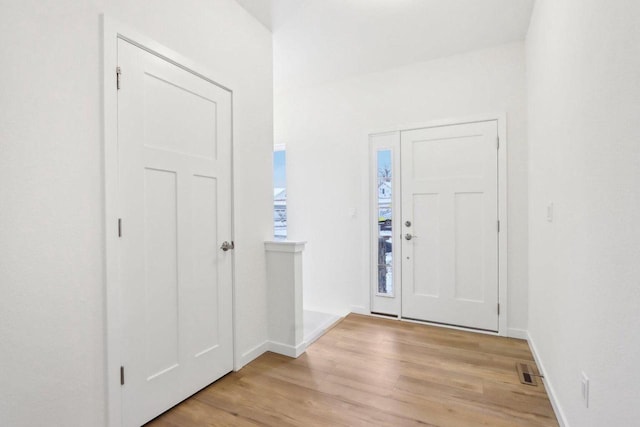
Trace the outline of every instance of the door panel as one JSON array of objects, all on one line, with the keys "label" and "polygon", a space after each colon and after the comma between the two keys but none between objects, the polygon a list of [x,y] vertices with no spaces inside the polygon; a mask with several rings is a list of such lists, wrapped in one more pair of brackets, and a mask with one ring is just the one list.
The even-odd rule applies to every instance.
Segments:
[{"label": "door panel", "polygon": [[[412,227],[413,233],[417,236],[432,236],[432,238],[426,239],[420,239],[416,238],[413,243],[414,258],[430,261],[419,263],[413,263],[413,277],[420,277],[424,280],[415,280],[413,284],[413,290],[416,295],[420,295],[438,297],[440,292],[438,285],[440,283],[441,265],[440,228],[439,215],[435,215],[427,221],[416,221]],[[439,195],[435,194],[419,194],[414,197],[413,202],[413,211],[412,218],[416,218],[423,212],[438,212],[440,208]]]},{"label": "door panel", "polygon": [[123,223],[120,266],[122,289],[121,299],[123,340],[122,363],[125,369],[125,383],[122,388],[123,425],[141,425],[232,370],[231,255],[219,249],[223,240],[231,240],[231,93],[126,41],[118,40],[118,63],[122,70],[122,83],[118,95],[118,145],[120,208]]},{"label": "door panel", "polygon": [[144,207],[144,250],[145,254],[144,277],[145,296],[148,310],[144,327],[146,347],[147,373],[148,378],[156,377],[177,366],[179,361],[178,275],[177,242],[177,181],[175,172],[152,169],[144,169],[145,200]]},{"label": "door panel", "polygon": [[199,296],[193,302],[187,321],[190,329],[194,331],[191,342],[187,343],[191,357],[199,357],[214,349],[219,345],[219,325],[217,313],[209,308],[219,306],[219,298],[217,288],[209,286],[212,277],[217,277],[218,265],[214,260],[219,249],[216,244],[218,240],[217,233],[216,178],[196,176],[191,176],[194,202],[191,225],[195,235],[194,238],[192,259],[194,276],[193,281],[193,294]]},{"label": "door panel", "polygon": [[484,240],[483,235],[484,214],[483,210],[484,200],[484,193],[456,193],[454,206],[455,212],[455,228],[454,232],[455,240],[454,246],[455,250],[455,282],[454,298],[461,300],[466,300],[480,303],[484,301],[484,282],[485,278],[484,271],[485,264],[484,255]]},{"label": "door panel", "polygon": [[[497,121],[482,122],[420,129],[402,132],[401,137],[402,213],[403,217],[402,264],[403,287],[402,304],[402,317],[494,331],[498,331],[498,241],[497,222],[498,218],[497,181]],[[404,221],[410,221],[412,226],[406,226]]]},{"label": "door panel", "polygon": [[[146,142],[148,146],[192,155],[196,155],[211,159],[215,158],[216,146],[216,102],[197,93],[193,93],[189,89],[150,73],[145,73],[144,78],[145,122]],[[175,110],[191,112],[189,114],[174,114]]]}]

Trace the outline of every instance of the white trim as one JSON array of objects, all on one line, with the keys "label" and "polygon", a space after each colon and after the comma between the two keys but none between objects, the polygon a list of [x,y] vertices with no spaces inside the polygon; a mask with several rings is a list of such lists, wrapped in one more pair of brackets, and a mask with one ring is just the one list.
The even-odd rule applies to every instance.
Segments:
[{"label": "white trim", "polygon": [[251,362],[269,350],[270,342],[265,340],[264,342],[251,349],[244,353],[240,356],[238,362],[234,367],[234,371],[238,371]]},{"label": "white trim", "polygon": [[305,241],[298,241],[282,240],[284,241],[276,240],[266,241],[264,243],[266,251],[274,252],[278,252],[295,253],[303,251],[307,242]]},{"label": "white trim", "polygon": [[499,335],[506,336],[508,329],[508,315],[509,311],[508,300],[508,194],[507,155],[508,144],[507,129],[507,117],[505,113],[495,115],[494,118],[497,122],[499,143],[498,158],[498,219],[500,222],[500,232],[498,238],[498,277],[499,289],[498,302],[500,306],[500,314],[498,318],[499,324]]},{"label": "white trim", "polygon": [[506,114],[502,112],[493,112],[495,113],[478,114],[459,117],[452,117],[436,119],[423,122],[402,123],[372,130],[368,135],[381,134],[396,132],[407,131],[419,129],[470,123],[498,120],[506,120]]},{"label": "white trim", "polygon": [[562,409],[550,377],[548,375],[538,351],[536,345],[530,332],[528,332],[528,343],[537,366],[540,373],[544,378],[542,379],[545,385],[546,390],[560,427],[568,427],[570,426]]},{"label": "white trim", "polygon": [[296,358],[303,354],[309,346],[325,334],[331,326],[342,320],[344,316],[333,315],[324,322],[307,336],[303,342],[297,346],[294,346],[273,341],[267,340],[255,347],[242,354],[239,359],[239,363],[234,367],[234,371],[238,371],[242,368],[268,351],[284,355],[290,357]]},{"label": "white trim", "polygon": [[508,328],[507,332],[507,336],[511,338],[521,339],[526,340],[528,340],[528,331],[523,329],[515,328]]},{"label": "white trim", "polygon": [[103,78],[102,92],[104,105],[103,143],[104,157],[104,182],[105,204],[104,218],[105,242],[105,315],[106,329],[105,339],[106,361],[105,383],[107,390],[107,426],[121,426],[122,418],[121,385],[117,378],[120,370],[121,350],[121,321],[120,304],[119,267],[117,261],[118,246],[117,237],[118,188],[117,135],[117,95],[114,80],[114,72],[117,62],[117,42],[115,24],[104,15],[102,19],[103,31]]},{"label": "white trim", "polygon": [[286,151],[286,144],[282,144],[284,143],[280,144],[274,144],[274,148],[273,150],[274,152],[279,151]]},{"label": "white trim", "polygon": [[[498,262],[498,279],[499,289],[498,302],[500,306],[500,313],[498,317],[498,336],[509,336],[508,322],[508,213],[507,150],[508,146],[507,123],[507,113],[492,113],[453,118],[447,118],[432,120],[427,122],[402,124],[373,131],[368,133],[369,139],[372,135],[389,134],[416,129],[428,128],[478,122],[496,121],[499,141],[499,150],[497,150],[498,162],[498,219],[500,223],[500,232],[498,238],[499,257]],[[369,216],[371,219],[373,212],[373,204],[372,197],[370,194],[369,209]],[[396,297],[401,298],[401,283],[395,283],[397,291]],[[372,279],[370,279],[369,290],[369,301],[373,299]],[[394,266],[394,275],[400,270]],[[395,192],[401,191],[399,182],[398,188]],[[373,262],[373,255],[370,255],[370,262]],[[370,271],[373,271],[373,264],[370,264]],[[476,330],[461,328],[463,330]],[[400,256],[401,252],[395,252]],[[397,255],[394,259],[399,259]],[[400,303],[400,313],[402,312]],[[374,235],[370,232],[370,236]],[[441,326],[450,327],[445,325]]]},{"label": "white trim", "polygon": [[[119,249],[117,233],[118,203],[117,102],[115,71],[117,64],[117,40],[123,39],[231,93],[231,98],[231,229],[230,236],[234,240],[233,151],[233,91],[219,84],[212,73],[202,66],[160,44],[135,30],[105,15],[102,15],[103,57],[102,71],[103,121],[104,179],[104,188],[105,206],[104,210],[105,250],[105,317],[106,329],[105,333],[106,361],[105,381],[107,390],[107,425],[111,427],[121,426],[122,422],[122,408],[120,379],[119,375],[121,363],[121,345],[120,340],[122,327],[119,309],[120,293],[119,270]],[[237,345],[238,340],[236,324],[235,260],[232,256],[232,281],[233,351],[234,369],[241,365],[242,359],[238,356]]]},{"label": "white trim", "polygon": [[304,342],[294,347],[294,346],[273,341],[269,341],[268,345],[269,347],[269,351],[275,353],[283,355],[294,358],[298,357],[305,352],[308,343]]},{"label": "white trim", "polygon": [[307,348],[309,346],[316,341],[326,333],[331,327],[339,322],[344,319],[344,316],[331,315],[312,331],[308,334],[305,333],[304,339],[304,343]]}]

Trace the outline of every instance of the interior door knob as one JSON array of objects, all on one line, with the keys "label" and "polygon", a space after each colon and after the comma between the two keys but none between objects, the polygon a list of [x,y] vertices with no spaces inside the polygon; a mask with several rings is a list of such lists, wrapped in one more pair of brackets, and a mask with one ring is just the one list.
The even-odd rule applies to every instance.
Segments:
[{"label": "interior door knob", "polygon": [[408,232],[407,234],[404,235],[406,236],[404,236],[406,240],[412,240],[413,238],[417,238],[417,236],[409,234]]}]

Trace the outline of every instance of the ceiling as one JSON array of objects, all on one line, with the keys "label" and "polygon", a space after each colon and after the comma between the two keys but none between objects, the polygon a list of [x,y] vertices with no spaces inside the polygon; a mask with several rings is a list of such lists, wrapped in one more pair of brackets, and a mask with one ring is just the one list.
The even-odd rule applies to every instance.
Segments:
[{"label": "ceiling", "polygon": [[274,33],[274,83],[276,90],[320,83],[364,73],[368,73],[484,48],[524,40],[535,0],[236,0],[247,10]]},{"label": "ceiling", "polygon": [[273,31],[275,29],[289,18],[292,14],[306,3],[308,0],[235,0],[259,21],[269,29]]}]

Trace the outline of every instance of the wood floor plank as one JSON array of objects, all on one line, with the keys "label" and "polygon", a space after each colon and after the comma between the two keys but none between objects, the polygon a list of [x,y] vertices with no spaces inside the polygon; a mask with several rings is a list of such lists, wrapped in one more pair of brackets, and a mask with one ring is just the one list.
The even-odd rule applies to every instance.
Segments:
[{"label": "wood floor plank", "polygon": [[170,427],[193,426],[237,426],[242,427],[247,426],[258,426],[259,424],[230,412],[224,411],[201,402],[198,399],[192,398],[179,405],[180,410],[174,409],[147,424],[150,427]]},{"label": "wood floor plank", "polygon": [[265,353],[238,372],[231,373],[150,423],[151,427],[231,426],[405,426],[463,427],[467,426],[542,427],[558,425],[543,384],[535,387],[520,384],[515,367],[517,361],[534,365],[532,354],[525,341],[392,320],[351,314],[306,350],[297,360],[271,353]]}]

